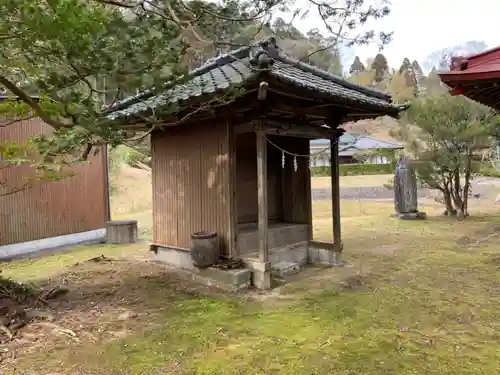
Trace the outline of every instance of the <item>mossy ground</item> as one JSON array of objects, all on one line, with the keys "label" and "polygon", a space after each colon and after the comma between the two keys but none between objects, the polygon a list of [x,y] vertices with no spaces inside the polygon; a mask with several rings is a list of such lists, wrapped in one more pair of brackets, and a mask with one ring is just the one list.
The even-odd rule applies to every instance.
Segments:
[{"label": "mossy ground", "polygon": [[[371,374],[450,374],[499,374],[500,353],[500,235],[480,241],[499,230],[500,221],[495,208],[477,205],[470,210],[473,216],[462,222],[438,216],[441,208],[433,202],[424,202],[422,209],[429,213],[427,221],[399,221],[390,217],[393,207],[392,202],[342,202],[345,259],[351,264],[343,269],[309,268],[290,279],[288,283],[269,293],[248,292],[233,295],[198,286],[171,270],[147,262],[147,245],[139,244],[123,247],[93,246],[31,260],[22,260],[2,265],[3,273],[20,280],[44,283],[65,283],[70,289],[69,298],[74,298],[56,321],[58,327],[69,327],[77,337],[60,337],[55,327],[43,329],[45,344],[29,350],[21,345],[6,346],[4,350],[17,353],[0,365],[1,373],[30,374],[204,374],[305,374]],[[314,203],[315,237],[319,240],[331,240],[330,203]],[[102,254],[115,258],[113,262],[91,264],[83,260]],[[147,212],[137,211],[123,217],[147,217]],[[125,311],[133,312],[126,320],[118,317]],[[147,218],[142,226],[147,234]]]}]

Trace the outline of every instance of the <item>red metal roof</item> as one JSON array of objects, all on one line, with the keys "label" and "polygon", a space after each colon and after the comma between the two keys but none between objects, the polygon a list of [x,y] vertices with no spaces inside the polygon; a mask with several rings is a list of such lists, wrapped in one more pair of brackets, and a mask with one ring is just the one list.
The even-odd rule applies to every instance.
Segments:
[{"label": "red metal roof", "polygon": [[457,84],[464,81],[469,81],[482,80],[496,78],[500,78],[500,47],[496,47],[496,48],[477,54],[466,57],[459,57],[452,59],[451,70],[447,72],[438,73],[442,81],[447,84],[453,83]]},{"label": "red metal roof", "polygon": [[447,72],[438,73],[443,83],[450,87],[452,95],[464,95],[476,101],[496,109],[500,110],[500,46],[496,48],[477,54],[466,57],[456,57],[451,60],[451,70]]},{"label": "red metal roof", "polygon": [[467,59],[469,62],[473,61],[477,63],[490,60],[492,57],[497,56],[500,52],[500,46],[479,53],[468,56]]}]

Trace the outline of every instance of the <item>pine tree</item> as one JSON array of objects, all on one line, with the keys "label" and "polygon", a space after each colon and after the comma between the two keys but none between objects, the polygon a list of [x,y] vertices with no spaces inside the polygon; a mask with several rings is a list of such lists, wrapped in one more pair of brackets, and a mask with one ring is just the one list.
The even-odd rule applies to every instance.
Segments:
[{"label": "pine tree", "polygon": [[392,134],[405,143],[407,152],[420,162],[415,165],[416,178],[431,188],[441,191],[447,215],[456,214],[458,219],[468,216],[467,207],[470,189],[470,183],[474,175],[473,157],[489,146],[497,125],[496,114],[490,109],[462,96],[440,95],[428,95],[413,101],[399,124],[399,128]]},{"label": "pine tree", "polygon": [[411,64],[414,71],[415,75],[417,78],[418,79],[422,78],[424,75],[423,71],[419,64],[415,59]]},{"label": "pine tree", "polygon": [[387,60],[383,54],[377,54],[374,59],[371,65],[372,71],[373,69],[375,73],[374,78],[375,83],[377,84],[381,82],[388,76],[389,70]]},{"label": "pine tree", "polygon": [[349,81],[362,85],[367,86],[372,86],[374,81],[374,72],[371,70],[366,70],[366,71],[356,74],[358,75],[353,75],[349,77]]},{"label": "pine tree", "polygon": [[356,56],[350,68],[349,73],[351,75],[356,75],[365,71],[366,71],[364,64],[363,64],[358,56]]},{"label": "pine tree", "polygon": [[384,90],[390,93],[394,99],[398,102],[403,102],[411,100],[414,96],[414,89],[412,85],[408,85],[405,75],[397,72],[393,73],[388,80],[387,85]]},{"label": "pine tree", "polygon": [[423,80],[424,80],[425,76],[422,69],[419,64],[415,59],[411,64],[414,78],[415,86],[415,96],[420,96],[424,94],[425,92],[425,88],[422,84]]},{"label": "pine tree", "polygon": [[415,81],[415,77],[412,64],[411,64],[409,59],[406,57],[403,61],[401,66],[399,70],[399,75],[403,76],[405,81],[406,87],[414,87],[416,82]]},{"label": "pine tree", "polygon": [[[37,150],[47,157],[46,164],[52,168],[54,154],[65,163],[84,161],[94,148],[107,144],[114,146],[131,141],[141,135],[143,130],[158,124],[160,114],[184,111],[178,104],[165,100],[160,111],[141,119],[141,129],[130,133],[109,119],[107,109],[101,103],[106,96],[108,107],[123,97],[146,91],[155,96],[170,88],[171,83],[180,84],[188,78],[187,71],[201,65],[204,60],[227,50],[234,44],[248,45],[262,39],[263,34],[272,28],[265,21],[271,14],[271,7],[284,6],[284,0],[278,0],[270,5],[266,2],[247,2],[229,1],[222,4],[200,1],[177,2],[173,1],[119,1],[103,0],[89,1],[59,0],[55,1],[3,0],[0,4],[0,13],[7,22],[0,22],[2,53],[0,60],[0,90],[7,89],[20,99],[2,102],[0,117],[36,114],[56,131],[49,137],[40,137],[35,141]],[[351,25],[348,32],[357,33],[356,28],[370,19],[378,19],[389,14],[390,9],[386,4],[376,7],[357,1],[346,1],[346,11],[323,14],[323,21],[333,25]],[[316,32],[311,33],[315,43],[309,42],[312,51],[311,61],[332,71],[341,72],[340,60],[335,46],[349,38],[345,31],[332,41]],[[301,33],[281,20],[274,25],[284,36],[304,38]],[[38,101],[31,99],[31,89],[41,97]],[[363,45],[372,40],[375,34],[371,37],[363,38]],[[28,89],[24,81],[34,85]],[[357,39],[350,44],[361,44]]]},{"label": "pine tree", "polygon": [[409,70],[411,68],[411,64],[409,59],[408,58],[404,58],[404,59],[401,66],[399,70],[399,74],[403,74],[404,72]]},{"label": "pine tree", "polygon": [[438,94],[442,93],[446,91],[446,89],[442,83],[438,75],[437,70],[435,66],[434,65],[425,81],[425,85],[428,92],[432,94],[434,93]]}]

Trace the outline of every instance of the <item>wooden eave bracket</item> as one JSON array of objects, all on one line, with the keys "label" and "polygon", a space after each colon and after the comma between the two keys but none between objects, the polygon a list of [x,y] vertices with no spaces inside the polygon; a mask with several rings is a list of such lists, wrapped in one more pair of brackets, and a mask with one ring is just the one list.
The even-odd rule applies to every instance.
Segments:
[{"label": "wooden eave bracket", "polygon": [[263,101],[266,99],[269,86],[269,83],[265,81],[261,81],[259,85],[258,92],[258,99],[259,101]]}]

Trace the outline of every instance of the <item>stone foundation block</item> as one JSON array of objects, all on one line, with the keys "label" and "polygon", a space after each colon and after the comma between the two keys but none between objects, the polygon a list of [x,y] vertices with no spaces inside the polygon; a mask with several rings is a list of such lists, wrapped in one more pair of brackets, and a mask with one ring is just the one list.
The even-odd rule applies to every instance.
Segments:
[{"label": "stone foundation block", "polygon": [[236,291],[249,287],[251,285],[252,271],[248,269],[223,270],[218,268],[209,267],[211,268],[201,269],[195,268],[193,271],[193,279],[201,282],[207,285],[215,286],[225,290]]},{"label": "stone foundation block", "polygon": [[272,265],[271,272],[273,276],[277,277],[282,278],[296,274],[300,272],[300,265],[296,262],[290,262],[282,261]]},{"label": "stone foundation block", "polygon": [[246,266],[251,270],[252,274],[252,284],[258,289],[271,289],[271,262],[262,262],[258,260],[250,259],[244,260]]},{"label": "stone foundation block", "polygon": [[337,266],[341,266],[345,263],[342,260],[342,252],[335,252],[331,250],[327,249],[316,248],[311,246],[309,249],[309,263],[313,264],[326,265]]}]

